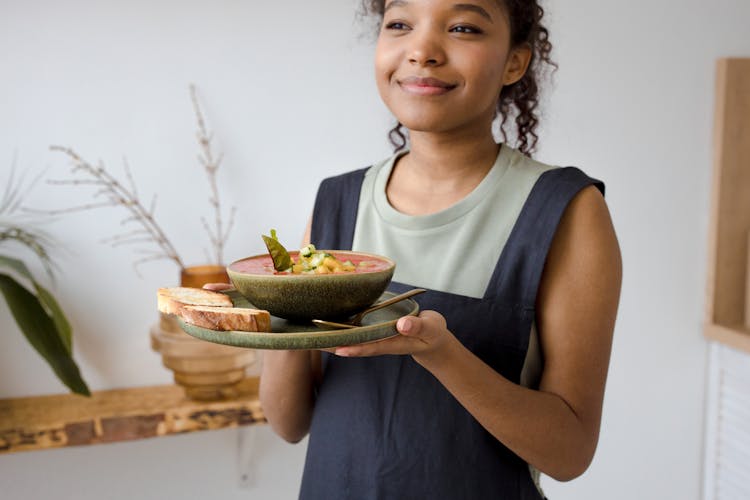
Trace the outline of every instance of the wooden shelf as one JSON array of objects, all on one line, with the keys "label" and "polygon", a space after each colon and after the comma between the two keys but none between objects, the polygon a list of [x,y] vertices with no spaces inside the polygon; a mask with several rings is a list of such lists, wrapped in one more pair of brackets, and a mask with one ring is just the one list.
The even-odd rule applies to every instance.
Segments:
[{"label": "wooden shelf", "polygon": [[728,326],[714,324],[710,324],[705,326],[705,336],[711,340],[725,344],[735,349],[750,353],[750,329],[740,325]]},{"label": "wooden shelf", "polygon": [[227,400],[204,402],[187,399],[183,388],[175,385],[133,388],[94,392],[91,398],[71,394],[7,399],[0,399],[0,453],[124,441],[246,425],[266,423],[258,398],[258,378],[248,378],[241,383],[238,398]]},{"label": "wooden shelf", "polygon": [[713,184],[709,239],[706,324],[704,331],[707,338],[750,352],[750,330],[745,326],[750,324],[750,300],[748,262],[748,236],[750,232],[750,58],[728,58],[719,60],[717,65],[714,137]]}]

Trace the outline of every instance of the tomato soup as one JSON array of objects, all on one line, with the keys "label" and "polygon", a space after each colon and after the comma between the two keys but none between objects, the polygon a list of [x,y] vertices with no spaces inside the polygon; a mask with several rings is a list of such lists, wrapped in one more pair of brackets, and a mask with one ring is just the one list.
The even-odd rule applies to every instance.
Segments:
[{"label": "tomato soup", "polygon": [[[327,251],[323,250],[331,255],[339,261],[350,261],[355,267],[354,271],[334,273],[337,274],[362,273],[376,272],[388,269],[392,264],[391,262],[372,254],[348,252]],[[244,259],[233,263],[229,267],[232,271],[237,272],[251,274],[269,275],[273,274],[280,275],[309,275],[305,273],[299,274],[293,274],[289,272],[279,272],[275,271],[271,257],[268,253]],[[291,259],[296,261],[299,251],[289,252]]]}]

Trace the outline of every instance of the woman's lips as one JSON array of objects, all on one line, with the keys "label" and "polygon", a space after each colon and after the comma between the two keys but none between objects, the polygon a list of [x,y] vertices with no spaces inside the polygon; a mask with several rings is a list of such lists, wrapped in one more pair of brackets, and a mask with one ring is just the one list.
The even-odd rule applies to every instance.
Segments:
[{"label": "woman's lips", "polygon": [[441,95],[446,93],[456,87],[456,85],[435,78],[427,77],[408,77],[398,80],[399,85],[406,91],[417,95],[428,96]]}]

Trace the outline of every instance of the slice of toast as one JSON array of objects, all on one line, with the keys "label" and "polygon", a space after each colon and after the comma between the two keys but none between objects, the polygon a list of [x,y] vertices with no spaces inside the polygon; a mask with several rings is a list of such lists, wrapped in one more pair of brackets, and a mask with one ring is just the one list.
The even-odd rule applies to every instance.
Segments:
[{"label": "slice of toast", "polygon": [[213,330],[228,331],[226,330],[268,332],[272,329],[269,311],[247,308],[235,308],[229,295],[200,288],[178,287],[170,288],[160,288],[157,293],[158,301],[158,308],[160,312],[179,316],[186,322],[197,326]]},{"label": "slice of toast", "polygon": [[159,288],[157,293],[158,301],[158,309],[161,313],[180,315],[183,308],[188,305],[194,305],[220,307],[233,307],[232,299],[225,294],[200,288],[178,287],[173,287],[169,288]]},{"label": "slice of toast", "polygon": [[181,309],[180,317],[188,323],[207,329],[225,331],[229,330],[255,332],[271,332],[271,320],[269,311],[245,308],[187,305]]}]

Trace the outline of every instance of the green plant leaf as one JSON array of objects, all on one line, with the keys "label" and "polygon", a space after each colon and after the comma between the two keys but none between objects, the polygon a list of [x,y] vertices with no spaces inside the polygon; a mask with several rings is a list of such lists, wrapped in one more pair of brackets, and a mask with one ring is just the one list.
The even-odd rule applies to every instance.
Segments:
[{"label": "green plant leaf", "polygon": [[68,354],[72,355],[72,330],[71,326],[58,303],[51,293],[39,284],[34,282],[38,299],[43,306],[54,323],[56,331],[67,350]]},{"label": "green plant leaf", "polygon": [[33,277],[25,263],[22,260],[2,255],[0,255],[0,266],[10,268],[19,274],[23,276],[31,281],[34,281]]},{"label": "green plant leaf", "polygon": [[61,381],[74,393],[89,396],[90,392],[80,373],[79,369],[62,339],[64,335],[57,330],[57,325],[38,298],[9,275],[0,273],[0,288],[16,322],[32,346],[47,362]]},{"label": "green plant leaf", "polygon": [[56,326],[56,330],[67,349],[69,354],[72,354],[72,329],[61,308],[51,293],[39,284],[33,277],[25,263],[21,260],[6,256],[0,255],[0,267],[6,267],[12,269],[20,275],[28,279],[33,285],[36,291],[37,297]]}]

